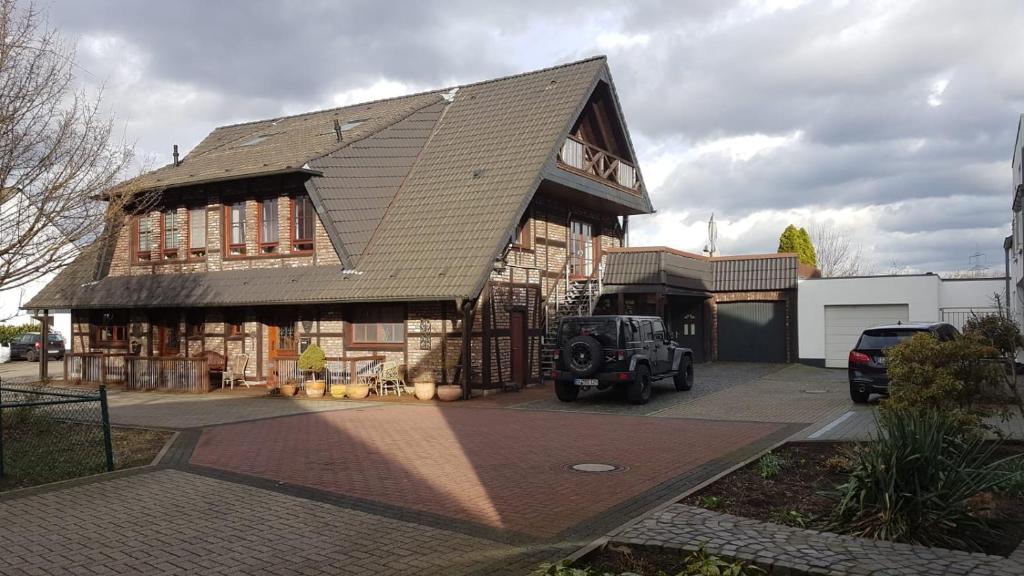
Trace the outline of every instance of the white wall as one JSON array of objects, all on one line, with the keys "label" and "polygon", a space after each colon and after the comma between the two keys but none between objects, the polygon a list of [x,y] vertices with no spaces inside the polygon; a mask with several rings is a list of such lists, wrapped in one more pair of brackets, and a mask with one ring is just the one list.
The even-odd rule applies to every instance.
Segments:
[{"label": "white wall", "polygon": [[802,280],[798,286],[798,330],[800,359],[813,361],[825,359],[825,305],[863,305],[908,304],[910,321],[943,321],[942,311],[953,312],[988,312],[994,309],[993,293],[1004,294],[1005,278],[963,279],[941,279],[936,275],[905,275],[846,278],[825,278]]},{"label": "white wall", "polygon": [[938,321],[940,317],[940,278],[936,275],[905,275],[849,278],[825,278],[802,280],[798,286],[798,322],[799,356],[801,360],[825,361],[825,305],[860,305],[905,304],[909,305],[909,317],[911,321]]}]

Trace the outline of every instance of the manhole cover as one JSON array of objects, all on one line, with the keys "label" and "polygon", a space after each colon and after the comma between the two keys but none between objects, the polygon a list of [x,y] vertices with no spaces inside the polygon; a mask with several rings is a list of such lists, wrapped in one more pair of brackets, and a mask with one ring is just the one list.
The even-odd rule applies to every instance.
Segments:
[{"label": "manhole cover", "polygon": [[826,390],[814,389],[810,389],[808,390],[804,390],[804,393],[813,394],[825,394],[829,392]]},{"label": "manhole cover", "polygon": [[571,465],[570,468],[575,471],[584,472],[610,472],[620,470],[621,467],[609,464],[597,463],[581,463],[579,464]]}]

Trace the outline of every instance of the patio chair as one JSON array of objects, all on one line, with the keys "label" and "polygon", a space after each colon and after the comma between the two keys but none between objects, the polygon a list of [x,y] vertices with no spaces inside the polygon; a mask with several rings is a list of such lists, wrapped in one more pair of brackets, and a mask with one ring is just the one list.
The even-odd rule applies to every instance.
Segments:
[{"label": "patio chair", "polygon": [[222,386],[227,383],[233,391],[234,381],[239,381],[249,389],[250,383],[245,380],[245,370],[249,357],[246,353],[232,355],[222,377]]},{"label": "patio chair", "polygon": [[387,395],[392,389],[399,397],[405,391],[404,368],[403,364],[396,362],[384,362],[381,366],[377,381],[378,395]]}]

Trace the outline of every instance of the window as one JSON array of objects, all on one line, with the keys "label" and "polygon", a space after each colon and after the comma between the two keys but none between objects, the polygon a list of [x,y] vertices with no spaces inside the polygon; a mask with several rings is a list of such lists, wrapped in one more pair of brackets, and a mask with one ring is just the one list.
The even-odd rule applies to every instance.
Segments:
[{"label": "window", "polygon": [[279,238],[278,227],[278,201],[275,197],[261,201],[259,205],[259,244],[261,253],[272,253],[277,251]]},{"label": "window", "polygon": [[240,338],[244,336],[244,325],[241,313],[237,312],[233,312],[226,314],[225,332],[228,337]]},{"label": "window", "polygon": [[397,305],[387,305],[385,306],[364,306],[354,309],[352,324],[352,341],[357,344],[400,344],[404,342],[405,331],[403,306]]},{"label": "window", "polygon": [[151,259],[152,221],[148,215],[139,215],[135,222],[135,235],[136,259],[140,261],[147,261]]},{"label": "window", "polygon": [[281,352],[293,352],[296,350],[295,329],[295,325],[291,323],[282,323],[276,327],[277,334],[276,345],[276,351]]},{"label": "window", "polygon": [[161,213],[162,239],[162,252],[165,259],[170,259],[177,258],[179,245],[179,226],[177,213],[174,209]]},{"label": "window", "polygon": [[206,248],[207,212],[205,207],[194,208],[189,211],[189,221],[190,225],[189,236],[189,249],[191,255],[200,257],[205,256]]},{"label": "window", "polygon": [[245,238],[245,202],[241,201],[230,205],[227,209],[227,220],[228,224],[226,228],[229,254],[236,255],[243,255],[246,253]]},{"label": "window", "polygon": [[532,249],[532,228],[530,221],[529,214],[524,215],[517,227],[514,245],[523,249]]},{"label": "window", "polygon": [[307,195],[293,199],[292,204],[292,250],[297,252],[312,251],[314,247],[314,222],[315,214],[313,206]]},{"label": "window", "polygon": [[98,311],[92,315],[91,331],[93,346],[119,347],[127,345],[127,314],[123,311]]},{"label": "window", "polygon": [[644,341],[649,341],[653,339],[653,334],[652,325],[650,321],[641,321],[640,325],[641,329],[641,339]]},{"label": "window", "polygon": [[203,310],[189,310],[186,315],[186,333],[187,337],[201,337],[205,331],[205,315]]},{"label": "window", "polygon": [[661,320],[656,320],[653,322],[654,340],[659,341],[665,341],[665,331],[663,323]]}]

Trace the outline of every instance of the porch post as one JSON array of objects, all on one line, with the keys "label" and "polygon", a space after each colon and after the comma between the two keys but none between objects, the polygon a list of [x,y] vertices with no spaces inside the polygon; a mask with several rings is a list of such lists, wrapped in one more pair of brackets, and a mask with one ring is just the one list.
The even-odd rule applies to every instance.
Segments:
[{"label": "porch post", "polygon": [[471,373],[472,369],[471,346],[472,315],[471,310],[473,305],[471,300],[467,300],[462,303],[463,312],[462,347],[463,372],[462,385],[463,386],[462,395],[464,400],[469,400],[471,389]]},{"label": "porch post", "polygon": [[43,308],[41,320],[41,335],[39,365],[39,378],[42,383],[48,381],[48,353],[49,339],[48,310]]}]

